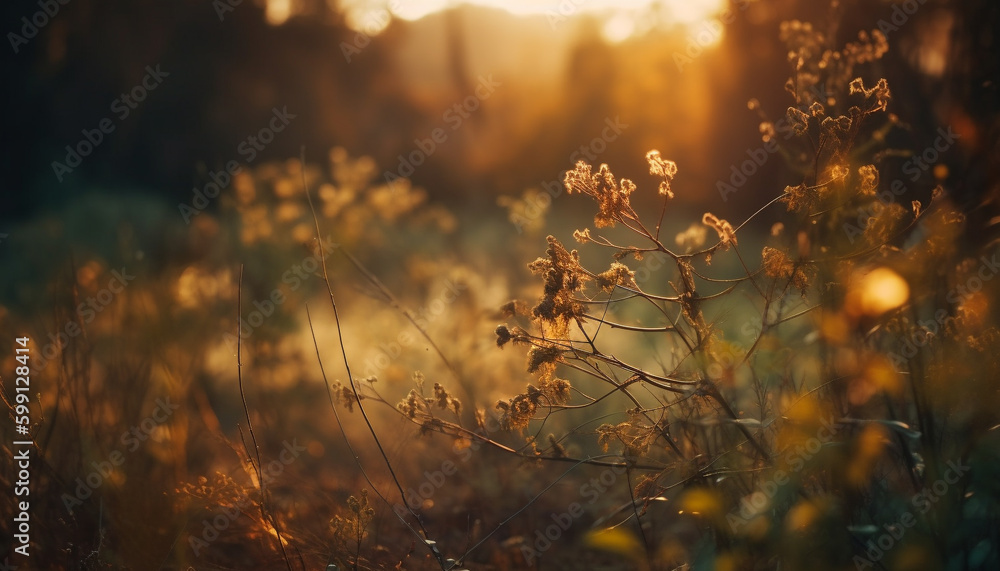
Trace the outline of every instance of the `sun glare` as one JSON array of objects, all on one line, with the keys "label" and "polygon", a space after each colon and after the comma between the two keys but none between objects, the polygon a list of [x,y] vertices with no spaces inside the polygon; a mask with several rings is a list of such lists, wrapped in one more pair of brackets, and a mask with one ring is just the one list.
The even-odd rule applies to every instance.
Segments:
[{"label": "sun glare", "polygon": [[615,43],[623,41],[632,35],[635,29],[635,19],[626,13],[619,12],[606,21],[602,29],[602,35],[609,41]]},{"label": "sun glare", "polygon": [[265,15],[269,23],[273,25],[279,25],[287,20],[292,15],[292,4],[291,0],[267,0]]},{"label": "sun glare", "polygon": [[[609,42],[621,42],[638,32],[648,29],[642,20],[652,11],[656,11],[658,19],[665,25],[678,25],[695,26],[712,18],[725,8],[726,0],[552,0],[541,2],[534,0],[427,0],[413,1],[391,0],[349,0],[338,3],[350,27],[374,35],[382,31],[388,24],[389,16],[411,21],[415,21],[432,14],[465,4],[501,9],[517,16],[542,16],[548,18],[553,27],[576,16],[597,14],[607,17],[601,33]],[[289,0],[267,0],[269,20],[273,23],[283,21],[287,18]]]}]

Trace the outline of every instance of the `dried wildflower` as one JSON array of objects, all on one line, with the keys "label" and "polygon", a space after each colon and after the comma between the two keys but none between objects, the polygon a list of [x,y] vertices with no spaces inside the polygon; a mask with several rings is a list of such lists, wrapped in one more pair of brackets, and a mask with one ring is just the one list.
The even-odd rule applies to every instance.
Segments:
[{"label": "dried wildflower", "polygon": [[625,286],[637,289],[638,287],[634,279],[634,272],[622,263],[614,262],[608,270],[597,275],[595,281],[598,286],[605,292],[612,292],[616,286]]},{"label": "dried wildflower", "polygon": [[805,133],[808,128],[808,121],[809,117],[806,113],[794,107],[789,107],[787,110],[787,116],[793,128],[795,133],[800,135]]},{"label": "dried wildflower", "polygon": [[791,278],[791,282],[792,286],[799,290],[802,296],[805,296],[810,285],[815,278],[816,270],[815,266],[797,264]]},{"label": "dried wildflower", "polygon": [[879,175],[877,168],[873,165],[869,164],[859,168],[858,173],[861,178],[861,195],[870,197],[875,196],[878,187]]},{"label": "dried wildflower", "polygon": [[562,351],[557,347],[552,346],[546,347],[535,345],[528,350],[528,372],[532,373],[536,372],[545,365],[549,365],[554,363],[560,358]]},{"label": "dried wildflower", "polygon": [[543,379],[541,385],[542,391],[551,402],[556,403],[564,403],[568,401],[570,397],[570,393],[571,385],[569,381],[564,379],[555,378],[547,380]]},{"label": "dried wildflower", "polygon": [[367,489],[362,489],[360,499],[352,495],[348,499],[347,503],[352,512],[357,516],[361,517],[370,518],[374,515],[375,511],[370,505],[368,498],[368,494]]},{"label": "dried wildflower", "polygon": [[579,243],[584,244],[593,241],[590,234],[589,228],[586,228],[582,230],[574,230],[573,235],[574,239]]},{"label": "dried wildflower", "polygon": [[456,415],[460,414],[461,408],[461,404],[459,400],[455,398],[439,383],[435,383],[433,387],[433,391],[435,403],[439,408],[452,410]]},{"label": "dried wildflower", "polygon": [[397,403],[396,408],[410,419],[414,419],[421,410],[425,404],[423,398],[418,394],[416,390],[411,389],[406,398]]},{"label": "dried wildflower", "polygon": [[436,382],[433,387],[433,391],[434,397],[436,403],[439,408],[447,408],[450,397],[449,393],[447,392],[441,384]]},{"label": "dried wildflower", "polygon": [[888,242],[893,235],[899,222],[903,219],[906,214],[905,208],[901,205],[895,202],[887,204],[880,202],[876,202],[871,205],[871,210],[874,215],[869,221],[864,230],[865,237],[870,244],[882,244]]},{"label": "dried wildflower", "polygon": [[657,476],[653,475],[644,475],[639,477],[638,481],[634,488],[634,495],[638,498],[649,498],[657,494]]},{"label": "dried wildflower", "polygon": [[845,179],[851,173],[847,165],[838,163],[832,163],[824,170],[826,182],[822,184],[828,184]]},{"label": "dried wildflower", "polygon": [[762,252],[762,259],[764,272],[768,277],[775,278],[786,279],[790,277],[794,271],[794,264],[785,252],[771,247],[765,247]]},{"label": "dried wildflower", "polygon": [[608,451],[608,446],[614,441],[620,442],[624,447],[625,456],[641,456],[647,453],[652,442],[655,438],[656,432],[647,427],[629,422],[622,422],[617,425],[605,424],[598,427],[598,443],[604,451]]},{"label": "dried wildflower", "polygon": [[538,258],[528,266],[534,274],[544,276],[544,286],[543,297],[532,310],[532,314],[537,318],[553,323],[558,327],[563,327],[569,319],[579,319],[583,313],[583,306],[575,299],[574,294],[582,289],[584,281],[589,278],[579,262],[579,255],[575,250],[570,252],[554,237],[548,236],[547,258]]},{"label": "dried wildflower", "polygon": [[583,161],[578,161],[574,169],[566,173],[564,183],[568,193],[578,192],[590,196],[598,203],[599,211],[595,218],[595,226],[600,227],[614,226],[615,222],[625,216],[631,211],[629,197],[635,189],[634,183],[627,179],[622,179],[618,184],[606,164],[600,165],[598,174],[592,174],[592,166]]},{"label": "dried wildflower", "polygon": [[506,325],[499,325],[495,330],[497,337],[497,341],[496,339],[497,346],[501,348],[513,338],[510,331]]},{"label": "dried wildflower", "polygon": [[789,211],[800,213],[807,213],[813,210],[818,201],[818,195],[815,190],[803,184],[795,186],[786,186],[783,196],[781,200],[786,203]]},{"label": "dried wildflower", "polygon": [[359,398],[364,399],[360,395],[356,395],[353,389],[349,386],[345,386],[338,380],[333,385],[333,391],[334,399],[351,412],[353,412],[353,405],[358,402]]},{"label": "dried wildflower", "polygon": [[643,258],[643,252],[635,247],[627,247],[616,251],[613,255],[614,261],[619,261],[630,255],[637,261],[641,261]]},{"label": "dried wildflower", "polygon": [[670,198],[674,197],[670,184],[678,170],[676,163],[672,161],[663,159],[659,151],[655,150],[651,150],[646,154],[646,159],[650,167],[650,174],[662,177],[664,179],[659,186],[659,194]]},{"label": "dried wildflower", "polygon": [[728,248],[730,244],[737,245],[737,240],[734,227],[728,221],[718,218],[711,213],[706,212],[703,216],[702,223],[714,229],[718,234],[721,242],[724,248]]},{"label": "dried wildflower", "polygon": [[809,108],[810,113],[813,117],[818,118],[825,114],[825,108],[819,101],[812,103]]},{"label": "dried wildflower", "polygon": [[329,522],[337,541],[344,542],[348,538],[356,542],[359,549],[362,542],[368,533],[367,529],[374,518],[375,510],[370,504],[367,489],[362,489],[360,498],[352,495],[348,498],[347,503],[350,513],[345,517],[337,515]]},{"label": "dried wildflower", "polygon": [[496,407],[501,413],[499,421],[502,427],[508,430],[519,429],[525,428],[533,417],[537,409],[537,402],[533,402],[527,395],[521,394],[506,402],[500,401],[496,402]]},{"label": "dried wildflower", "polygon": [[847,116],[842,115],[837,117],[826,117],[821,123],[821,127],[826,135],[831,136],[836,136],[838,132],[843,133],[849,132],[852,124],[851,118]]},{"label": "dried wildflower", "polygon": [[886,36],[879,30],[873,30],[870,34],[863,30],[858,33],[859,42],[847,43],[842,53],[842,57],[853,65],[865,63],[879,59],[888,51],[888,42]]},{"label": "dried wildflower", "polygon": [[246,496],[242,486],[229,476],[216,470],[211,481],[203,476],[199,476],[196,483],[185,482],[175,489],[177,493],[183,494],[199,501],[209,508],[214,508],[220,505],[235,505],[240,500],[245,500]]},{"label": "dried wildflower", "polygon": [[500,421],[501,425],[507,429],[521,429],[526,427],[536,412],[539,406],[552,406],[568,402],[570,394],[570,383],[562,379],[547,379],[543,378],[538,387],[527,385],[526,392],[506,401],[499,400],[494,407],[501,412]]},{"label": "dried wildflower", "polygon": [[875,98],[874,106],[869,110],[872,112],[880,110],[885,111],[887,107],[891,94],[888,85],[887,80],[883,78],[879,79],[875,87],[868,89],[865,88],[863,79],[859,77],[851,81],[849,85],[850,94],[863,94],[866,99]]},{"label": "dried wildflower", "polygon": [[876,107],[872,109],[885,111],[887,109],[888,102],[891,96],[887,81],[883,78],[881,78],[874,89],[876,101]]}]

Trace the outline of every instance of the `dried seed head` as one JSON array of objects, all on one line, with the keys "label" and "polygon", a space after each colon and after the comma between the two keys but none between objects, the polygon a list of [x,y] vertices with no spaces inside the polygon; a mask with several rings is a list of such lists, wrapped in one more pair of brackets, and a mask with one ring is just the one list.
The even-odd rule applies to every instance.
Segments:
[{"label": "dried seed head", "polygon": [[497,337],[496,343],[498,347],[502,347],[512,339],[512,336],[507,326],[505,325],[499,325],[495,330]]},{"label": "dried seed head", "polygon": [[[659,186],[659,194],[670,198],[674,197],[670,184],[678,170],[676,163],[662,158],[660,152],[656,150],[652,150],[647,153],[646,158],[650,168],[650,174],[662,177],[663,179]],[[624,182],[628,179],[623,179]]]},{"label": "dried seed head", "polygon": [[734,227],[728,221],[718,218],[711,213],[706,212],[703,216],[702,222],[716,231],[724,248],[728,248],[731,245],[738,245]]}]

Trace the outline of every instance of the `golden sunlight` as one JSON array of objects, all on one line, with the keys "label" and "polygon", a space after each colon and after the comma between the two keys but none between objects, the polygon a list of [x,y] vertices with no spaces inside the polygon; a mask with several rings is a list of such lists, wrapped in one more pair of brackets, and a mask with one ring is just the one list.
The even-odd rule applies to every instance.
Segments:
[{"label": "golden sunlight", "polygon": [[854,283],[847,296],[847,310],[854,315],[863,315],[871,317],[877,317],[887,312],[900,307],[908,301],[910,292],[908,284],[899,274],[890,269],[883,267],[879,267],[865,274]]},{"label": "golden sunlight", "polygon": [[[640,31],[648,30],[649,16],[655,14],[655,20],[667,25],[682,25],[693,26],[703,22],[722,12],[727,3],[723,0],[568,0],[540,2],[533,0],[425,0],[404,2],[400,0],[345,0],[339,4],[349,27],[374,35],[382,31],[388,24],[389,16],[414,21],[429,15],[462,5],[473,5],[504,10],[516,16],[545,16],[553,28],[576,16],[600,14],[607,17],[602,32],[607,41],[620,42]],[[288,15],[283,9],[289,0],[268,0],[268,14],[273,12]]]},{"label": "golden sunlight", "polygon": [[291,16],[293,8],[291,0],[267,0],[266,9],[265,14],[268,22],[274,25],[278,25],[284,22]]}]

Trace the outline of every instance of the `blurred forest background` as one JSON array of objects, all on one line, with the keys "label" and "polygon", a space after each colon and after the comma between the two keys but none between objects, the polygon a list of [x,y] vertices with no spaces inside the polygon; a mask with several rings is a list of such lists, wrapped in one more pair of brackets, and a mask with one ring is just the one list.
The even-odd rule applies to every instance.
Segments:
[{"label": "blurred forest background", "polygon": [[[636,211],[654,218],[660,210],[646,152],[655,149],[679,166],[663,233],[670,246],[705,241],[704,211],[738,224],[803,177],[803,156],[782,149],[760,160],[764,118],[781,118],[795,102],[783,87],[792,72],[782,21],[809,21],[837,47],[881,28],[889,50],[858,67],[869,87],[884,77],[891,89],[888,127],[863,131],[859,155],[876,154],[884,185],[903,177],[918,219],[939,185],[966,220],[946,261],[931,262],[935,280],[921,284],[923,259],[895,268],[911,282],[913,305],[937,303],[964,260],[1000,237],[1000,4],[990,0],[719,0],[480,2],[344,0],[17,0],[4,3],[4,151],[0,156],[0,345],[23,334],[32,337],[32,433],[39,459],[33,484],[39,569],[155,569],[311,568],[443,568],[375,494],[400,501],[393,479],[420,496],[421,521],[450,557],[490,540],[464,564],[479,570],[540,566],[535,522],[553,520],[595,472],[575,473],[549,491],[568,465],[532,463],[536,442],[515,430],[488,430],[490,439],[517,452],[438,435],[410,421],[431,409],[457,426],[478,426],[528,383],[524,351],[496,348],[504,320],[531,321],[513,299],[536,301],[543,290],[526,265],[545,251],[547,233],[569,244],[571,231],[589,224],[593,205],[564,195],[563,174],[578,160],[611,165],[616,176],[637,180]],[[383,457],[357,413],[337,342],[340,332],[317,264],[324,244],[354,378],[378,377],[364,386],[369,404],[389,404],[372,419],[387,448]],[[576,527],[547,555],[554,568],[645,568],[615,547],[602,558],[575,549],[584,532]],[[748,286],[709,318],[754,350],[750,324],[761,317]],[[680,524],[663,533],[671,539],[647,561],[700,561],[694,568],[737,568],[697,559],[696,532]],[[753,267],[784,215],[782,207],[761,212],[739,234]],[[992,392],[968,388],[969,432],[993,438]],[[660,346],[619,341],[614,353],[660,367]],[[265,460],[283,459],[265,487],[245,431],[252,420]],[[622,502],[605,496],[582,518],[595,528],[610,523]],[[955,139],[909,179],[912,154],[933,146],[943,131]],[[602,454],[592,439],[548,443],[567,458]],[[103,122],[112,126],[75,166],[59,167]],[[711,269],[738,282],[747,262],[720,255]],[[430,474],[470,455],[479,454],[442,488]],[[126,462],[94,483],[77,484],[119,451]],[[934,220],[893,244],[902,247],[932,241]],[[789,326],[778,344],[813,343],[820,334]],[[593,422],[580,415],[531,421],[575,435],[570,421]],[[3,350],[0,374],[9,401],[16,361]],[[995,530],[970,517],[968,547]],[[623,257],[660,286],[659,265]],[[150,416],[165,396],[180,406],[164,421]],[[325,242],[319,244],[303,188],[310,189]],[[966,359],[982,378],[994,379],[995,362]],[[124,114],[120,99],[146,82],[142,98]],[[245,392],[236,368],[236,332],[242,333]],[[997,542],[973,554],[989,564],[998,561]],[[126,430],[138,426],[147,438],[132,449]],[[647,309],[622,312],[633,326],[649,317]],[[983,301],[978,310],[987,324],[998,305]],[[215,521],[235,505],[241,509],[222,529]],[[854,316],[859,346],[868,315]],[[316,355],[336,393],[328,399]],[[632,479],[615,489],[626,497],[639,487]],[[964,441],[953,433],[927,446]],[[14,437],[6,415],[0,435]],[[14,479],[4,463],[3,490]],[[115,278],[127,287],[109,296]],[[4,491],[3,514],[14,500]]]},{"label": "blurred forest background", "polygon": [[[218,15],[212,2],[182,0],[171,2],[73,0],[33,39],[6,57],[4,130],[9,141],[0,172],[7,193],[1,218],[10,220],[58,207],[90,188],[127,193],[146,192],[173,202],[188,200],[201,172],[217,169],[233,157],[238,143],[265,121],[273,107],[286,107],[302,118],[265,150],[262,158],[296,158],[302,145],[317,157],[333,146],[342,146],[352,155],[370,155],[382,169],[391,168],[441,121],[442,113],[474,89],[480,75],[491,75],[504,87],[411,178],[435,197],[466,207],[491,207],[497,194],[516,194],[573,166],[569,154],[600,133],[606,117],[618,118],[630,127],[599,159],[619,166],[626,177],[642,171],[644,151],[654,147],[684,165],[690,188],[710,189],[744,153],[758,121],[744,103],[754,97],[780,112],[785,52],[775,31],[781,19],[813,20],[828,13],[824,3],[788,0],[734,4],[735,18],[688,62],[677,63],[724,2],[696,2],[694,21],[677,23],[671,2],[654,3],[626,22],[624,31],[608,29],[603,12],[591,13],[569,1],[574,17],[559,17],[560,3],[538,3],[536,15],[515,15],[498,8],[464,5],[413,21],[397,18],[347,58],[343,44],[359,43],[339,2],[314,0],[245,1]],[[890,50],[880,70],[901,96],[894,111],[913,123],[915,137],[933,132],[942,124],[974,125],[981,141],[953,174],[975,171],[957,191],[974,204],[984,181],[996,178],[986,158],[996,137],[997,85],[997,6],[986,0],[929,1],[904,25],[889,34]],[[172,75],[101,147],[59,185],[49,163],[65,156],[64,147],[109,113],[108,104],[142,78],[145,66],[158,64]],[[845,2],[837,33],[844,39],[892,20],[894,2]],[[353,2],[349,14],[361,31],[377,29],[384,6]],[[34,1],[5,3],[7,30],[18,32],[22,17],[36,12]],[[724,207],[737,209],[753,203],[753,187]],[[701,201],[715,192],[682,196],[685,201]],[[750,183],[766,185],[766,174]]]}]

